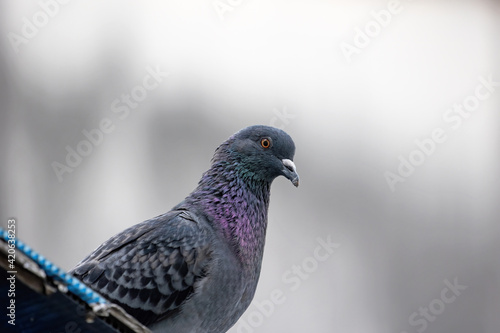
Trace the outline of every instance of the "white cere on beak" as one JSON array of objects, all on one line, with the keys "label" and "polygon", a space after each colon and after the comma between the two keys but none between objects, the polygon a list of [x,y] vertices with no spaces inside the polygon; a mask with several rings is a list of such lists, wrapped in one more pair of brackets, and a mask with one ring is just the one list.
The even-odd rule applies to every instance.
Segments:
[{"label": "white cere on beak", "polygon": [[292,160],[287,159],[283,159],[282,162],[286,169],[288,169],[295,177],[291,179],[289,178],[294,186],[297,187],[299,186],[299,176],[296,171],[296,167]]},{"label": "white cere on beak", "polygon": [[285,167],[291,171],[296,172],[296,167],[293,161],[292,161],[288,159],[283,159],[282,162]]}]

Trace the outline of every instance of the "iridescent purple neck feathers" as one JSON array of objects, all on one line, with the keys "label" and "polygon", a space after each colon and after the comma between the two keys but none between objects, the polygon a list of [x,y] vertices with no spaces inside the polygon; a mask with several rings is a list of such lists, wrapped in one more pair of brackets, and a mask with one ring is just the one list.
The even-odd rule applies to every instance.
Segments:
[{"label": "iridescent purple neck feathers", "polygon": [[222,233],[224,237],[231,245],[244,266],[251,267],[259,266],[262,258],[265,239],[270,192],[270,182],[263,180],[259,180],[247,172],[242,172],[241,167],[236,160],[229,157],[225,160],[220,160],[217,153],[210,169],[204,173],[197,187],[186,200],[195,203],[211,218],[214,228]]}]

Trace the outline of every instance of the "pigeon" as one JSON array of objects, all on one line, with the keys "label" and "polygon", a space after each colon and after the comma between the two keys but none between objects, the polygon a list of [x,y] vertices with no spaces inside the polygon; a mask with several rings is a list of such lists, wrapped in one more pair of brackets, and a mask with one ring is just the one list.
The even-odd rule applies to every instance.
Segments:
[{"label": "pigeon", "polygon": [[154,332],[191,333],[220,333],[229,330],[249,306],[254,296],[261,269],[265,240],[271,183],[277,176],[284,176],[298,188],[299,178],[294,162],[295,144],[289,135],[281,129],[260,125],[255,125],[243,129],[231,136],[216,149],[209,169],[204,173],[195,190],[169,212],[135,225],[110,238],[69,272],[112,302],[117,304]]}]

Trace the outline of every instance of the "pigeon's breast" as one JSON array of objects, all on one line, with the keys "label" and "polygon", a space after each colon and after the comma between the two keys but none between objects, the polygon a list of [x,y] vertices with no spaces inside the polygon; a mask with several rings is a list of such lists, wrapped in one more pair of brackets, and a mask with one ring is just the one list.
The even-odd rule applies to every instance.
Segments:
[{"label": "pigeon's breast", "polygon": [[180,313],[169,321],[168,325],[163,327],[161,322],[150,327],[154,332],[163,332],[164,327],[175,333],[191,332],[202,333],[218,333],[225,332],[234,325],[249,305],[255,291],[256,281],[247,275],[242,267],[241,263],[225,243],[214,240],[211,247],[211,261],[206,270],[206,276],[195,284],[195,291],[188,301],[184,304]]}]

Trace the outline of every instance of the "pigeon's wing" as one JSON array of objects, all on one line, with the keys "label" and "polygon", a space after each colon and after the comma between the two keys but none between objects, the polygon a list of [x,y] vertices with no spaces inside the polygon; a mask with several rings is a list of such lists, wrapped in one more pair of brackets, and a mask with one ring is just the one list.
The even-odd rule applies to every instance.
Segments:
[{"label": "pigeon's wing", "polygon": [[205,277],[207,266],[211,260],[210,245],[210,234],[193,213],[186,210],[176,210],[134,226],[111,238],[75,267],[71,273],[107,298],[121,306],[145,325],[148,325],[177,313],[182,305],[194,291],[197,282]]}]

